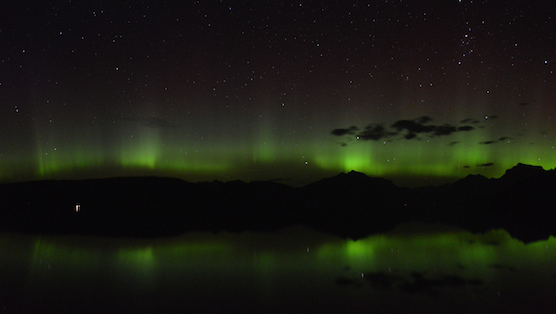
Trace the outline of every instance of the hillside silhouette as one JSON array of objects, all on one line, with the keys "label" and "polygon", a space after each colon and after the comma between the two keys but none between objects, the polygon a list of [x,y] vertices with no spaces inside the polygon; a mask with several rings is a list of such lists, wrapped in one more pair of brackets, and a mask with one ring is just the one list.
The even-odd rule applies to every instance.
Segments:
[{"label": "hillside silhouette", "polygon": [[554,197],[556,189],[556,174],[554,170],[545,171],[542,167],[518,164],[498,179],[488,179],[479,175],[470,175],[456,182],[435,187],[408,188],[398,187],[388,180],[370,177],[354,171],[323,179],[300,188],[295,188],[273,182],[256,182],[246,183],[241,181],[192,183],[177,179],[154,177],[138,177],[67,181],[44,181],[4,184],[0,185],[0,231],[45,234],[66,234],[151,237],[176,235],[192,231],[231,232],[252,231],[271,231],[293,225],[304,225],[323,232],[356,239],[393,229],[398,224],[408,222],[442,223],[459,227],[474,232],[485,232],[492,229],[504,229],[514,237],[526,242],[544,239],[556,234]]}]

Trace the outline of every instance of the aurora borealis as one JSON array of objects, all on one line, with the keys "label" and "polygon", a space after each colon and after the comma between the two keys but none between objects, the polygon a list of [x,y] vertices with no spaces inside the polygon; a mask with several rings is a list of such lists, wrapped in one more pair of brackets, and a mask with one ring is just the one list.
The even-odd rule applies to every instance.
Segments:
[{"label": "aurora borealis", "polygon": [[283,312],[287,309],[323,312],[365,312],[389,308],[393,312],[417,311],[422,312],[490,312],[497,311],[525,313],[532,308],[543,313],[552,311],[555,302],[553,286],[556,238],[551,238],[526,245],[502,230],[493,230],[483,234],[475,234],[441,225],[403,225],[392,232],[354,241],[323,234],[301,227],[291,227],[277,233],[193,233],[169,239],[142,239],[0,234],[0,248],[11,253],[0,256],[0,288],[0,303],[10,312],[115,312],[124,309],[139,313],[158,311],[167,312],[216,312],[223,307],[232,312]]},{"label": "aurora borealis", "polygon": [[551,169],[556,167],[554,118],[556,98],[556,10],[550,1],[509,1],[505,2],[463,1],[357,1],[285,2],[251,1],[151,1],[131,2],[71,1],[11,3],[12,7],[0,12],[0,182],[46,179],[149,175],[173,176],[189,180],[262,180],[281,179],[283,183],[302,184],[343,171],[353,170],[393,179],[397,184],[418,185],[479,173],[493,178],[520,162]]}]

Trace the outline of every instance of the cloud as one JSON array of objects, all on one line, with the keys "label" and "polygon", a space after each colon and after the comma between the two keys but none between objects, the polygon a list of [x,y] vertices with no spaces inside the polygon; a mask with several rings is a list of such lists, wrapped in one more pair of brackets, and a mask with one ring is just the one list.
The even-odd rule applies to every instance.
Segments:
[{"label": "cloud", "polygon": [[496,143],[496,141],[490,140],[488,141],[479,142],[479,144],[488,145],[495,143]]},{"label": "cloud", "polygon": [[383,126],[379,124],[368,124],[370,125],[366,126],[364,130],[357,135],[359,139],[368,140],[373,140],[375,141],[383,139],[389,137],[397,135],[399,133],[389,131]]},{"label": "cloud", "polygon": [[505,141],[511,140],[513,138],[506,136],[493,140],[491,140],[480,142],[479,143],[479,144],[486,145],[494,144]]},{"label": "cloud", "polygon": [[486,163],[477,165],[477,167],[489,167],[494,165],[494,163],[490,162],[488,163]]},{"label": "cloud", "polygon": [[352,126],[348,128],[341,128],[332,130],[331,134],[338,136],[347,135],[352,135],[356,133],[359,129],[359,128],[355,126]]},{"label": "cloud", "polygon": [[449,135],[453,133],[458,131],[458,127],[457,129],[456,127],[451,125],[445,124],[446,125],[437,126],[434,131],[434,135],[439,136],[444,136]]},{"label": "cloud", "polygon": [[400,120],[391,125],[391,126],[399,131],[407,130],[410,133],[428,133],[434,131],[435,127],[431,125],[424,125],[433,119],[424,119],[424,117],[413,120]]},{"label": "cloud", "polygon": [[[479,121],[469,118],[461,120],[459,124],[455,125],[447,123],[441,124],[432,124],[433,119],[428,116],[423,116],[415,119],[404,119],[396,121],[388,127],[380,123],[373,123],[369,124],[362,130],[356,126],[351,126],[347,128],[340,128],[332,130],[331,133],[336,136],[346,136],[355,137],[361,140],[369,140],[376,141],[399,136],[404,139],[409,140],[415,139],[420,140],[420,136],[426,136],[430,138],[444,136],[448,136],[458,132],[466,132],[476,130],[475,126],[469,125],[469,123],[479,123]],[[342,142],[341,146],[345,146],[345,142]],[[456,144],[451,142],[450,146]]]},{"label": "cloud", "polygon": [[474,127],[472,126],[460,126],[462,127],[458,127],[458,131],[470,131],[474,129]]},{"label": "cloud", "polygon": [[480,121],[472,118],[466,118],[462,120],[461,119],[460,123],[465,124],[469,123],[476,124],[482,123]]},{"label": "cloud", "polygon": [[413,120],[400,120],[391,125],[391,126],[400,132],[405,130],[407,132],[404,137],[407,139],[411,139],[416,138],[418,134],[425,134],[431,137],[440,136],[447,136],[457,132],[464,131],[470,131],[474,129],[474,127],[469,125],[459,126],[449,124],[435,125],[427,124],[434,120],[428,116],[424,116]]}]

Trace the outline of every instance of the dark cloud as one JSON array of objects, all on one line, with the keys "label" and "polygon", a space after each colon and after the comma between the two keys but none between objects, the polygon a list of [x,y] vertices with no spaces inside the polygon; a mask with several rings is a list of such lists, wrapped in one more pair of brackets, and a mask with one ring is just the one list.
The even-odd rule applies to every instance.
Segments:
[{"label": "dark cloud", "polygon": [[430,125],[425,125],[424,123],[420,123],[417,118],[417,120],[400,120],[391,125],[393,126],[392,127],[399,131],[407,130],[410,133],[426,133],[433,132],[435,128],[434,126]]},{"label": "dark cloud", "polygon": [[474,129],[474,127],[467,125],[461,126],[457,126],[449,124],[436,125],[426,124],[429,122],[433,121],[430,117],[426,116],[411,120],[400,120],[391,125],[395,129],[399,132],[405,131],[407,132],[404,138],[409,139],[416,138],[418,134],[426,134],[432,137],[437,136],[447,136],[460,131],[470,131]]},{"label": "dark cloud", "polygon": [[474,127],[472,126],[460,126],[459,128],[458,126],[458,131],[470,131],[474,129]]},{"label": "dark cloud", "polygon": [[478,142],[480,143],[478,144],[488,145],[496,143],[498,141],[491,140],[489,141]]},{"label": "dark cloud", "polygon": [[338,136],[347,135],[352,135],[356,133],[359,129],[359,128],[355,126],[351,126],[348,128],[341,128],[332,130],[331,134]]},{"label": "dark cloud", "polygon": [[522,102],[517,105],[521,106],[529,106],[530,104],[526,102]]},{"label": "dark cloud", "polygon": [[463,168],[468,169],[471,167],[468,165],[464,165]]},{"label": "dark cloud", "polygon": [[445,125],[437,126],[434,131],[434,135],[439,136],[444,136],[449,135],[455,132],[457,132],[458,129],[454,126],[446,124]]},{"label": "dark cloud", "polygon": [[459,141],[453,141],[449,143],[448,146],[453,146],[461,142]]},{"label": "dark cloud", "polygon": [[486,163],[477,165],[477,167],[489,167],[494,165],[494,163],[490,162],[491,163]]},{"label": "dark cloud", "polygon": [[497,143],[512,139],[510,138],[512,137],[503,136],[505,137],[501,137],[495,140],[491,140],[480,142],[479,143],[479,144],[488,145]]},{"label": "dark cloud", "polygon": [[481,121],[476,119],[470,118],[466,118],[460,121],[459,122],[459,123],[464,124],[480,124],[481,122]]},{"label": "dark cloud", "polygon": [[[357,126],[353,126],[346,128],[332,129],[331,134],[338,136],[353,136],[361,140],[369,140],[376,141],[394,137],[409,140],[415,139],[420,140],[420,136],[426,136],[430,138],[444,136],[448,136],[458,132],[467,132],[475,130],[476,126],[469,125],[469,123],[479,123],[479,121],[470,118],[464,119],[455,125],[447,123],[441,124],[431,124],[434,120],[428,116],[424,116],[414,119],[404,119],[396,121],[387,128],[382,124],[371,123],[361,130]],[[450,146],[454,145],[458,142],[450,143]],[[341,146],[345,146],[343,141]]]},{"label": "dark cloud", "polygon": [[383,126],[379,124],[368,124],[370,125],[366,126],[364,130],[357,135],[360,139],[367,140],[380,140],[389,137],[397,135],[399,133],[389,131]]}]

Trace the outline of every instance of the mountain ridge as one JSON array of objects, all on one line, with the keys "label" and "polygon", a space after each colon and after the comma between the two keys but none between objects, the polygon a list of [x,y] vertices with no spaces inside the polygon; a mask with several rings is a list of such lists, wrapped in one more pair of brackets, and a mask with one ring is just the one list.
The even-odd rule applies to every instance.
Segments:
[{"label": "mountain ridge", "polygon": [[270,231],[289,226],[299,224],[332,234],[355,239],[394,229],[396,225],[407,222],[446,223],[478,233],[499,228],[507,230],[511,235],[527,242],[543,239],[556,234],[556,228],[549,223],[556,218],[552,195],[556,187],[556,176],[554,170],[545,170],[541,167],[519,164],[509,169],[501,178],[489,179],[480,175],[470,175],[455,182],[435,187],[409,188],[399,187],[389,180],[370,176],[354,171],[319,180],[300,188],[296,188],[272,181],[245,182],[241,181],[191,183],[179,179],[163,177],[134,177],[79,180],[56,180],[0,184],[0,231],[13,232],[101,235],[106,236],[169,236],[191,231]]}]

